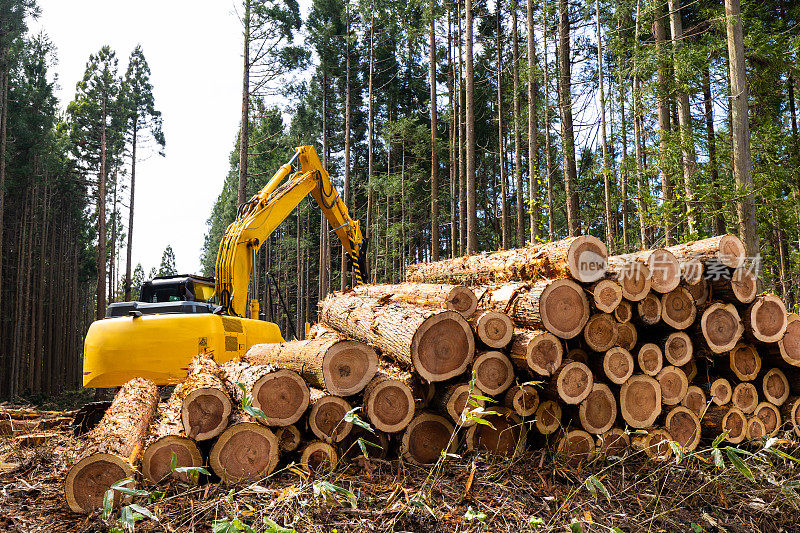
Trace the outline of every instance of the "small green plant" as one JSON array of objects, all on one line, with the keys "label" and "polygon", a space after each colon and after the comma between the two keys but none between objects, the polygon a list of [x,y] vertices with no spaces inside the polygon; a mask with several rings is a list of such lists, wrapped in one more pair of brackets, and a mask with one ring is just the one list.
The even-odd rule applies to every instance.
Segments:
[{"label": "small green plant", "polygon": [[[121,508],[119,516],[117,520],[117,525],[112,527],[112,533],[131,532],[135,531],[135,526],[137,522],[146,519],[150,519],[158,522],[158,518],[153,515],[148,509],[135,503],[131,503]],[[131,478],[126,478],[113,484],[104,494],[102,519],[108,521],[111,517],[113,512],[115,492],[129,496],[151,497],[151,493],[147,491],[135,489],[128,486],[134,480]]]},{"label": "small green plant", "polygon": [[[350,423],[367,431],[373,434],[377,434],[369,423],[361,418],[357,414],[361,407],[357,406],[346,413],[341,422],[339,423]],[[382,448],[380,445],[367,440],[362,437],[359,437],[356,442],[365,458],[369,458],[367,446],[378,448]]]},{"label": "small green plant", "polygon": [[267,420],[265,413],[261,409],[257,408],[252,405],[252,398],[244,383],[237,382],[237,385],[242,392],[242,396],[241,407],[244,412],[257,419]]},{"label": "small green plant", "polygon": [[486,514],[480,511],[476,512],[473,510],[472,506],[468,506],[468,508],[464,515],[465,520],[472,522],[472,521],[476,521],[483,522],[486,520],[487,516]]},{"label": "small green plant", "polygon": [[349,490],[324,480],[318,480],[313,483],[312,487],[314,496],[318,498],[322,498],[327,502],[342,506],[348,505],[354,510],[357,505],[357,497]]}]

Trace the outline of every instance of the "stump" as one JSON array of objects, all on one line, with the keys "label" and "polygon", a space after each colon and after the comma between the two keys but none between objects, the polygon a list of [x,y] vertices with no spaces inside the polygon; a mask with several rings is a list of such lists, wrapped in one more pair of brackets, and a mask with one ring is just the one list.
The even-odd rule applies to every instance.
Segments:
[{"label": "stump", "polygon": [[752,414],[759,402],[758,392],[754,384],[748,382],[744,382],[736,385],[733,390],[731,400],[732,404],[746,414]]},{"label": "stump", "polygon": [[632,427],[639,429],[650,427],[660,415],[662,402],[661,395],[661,387],[658,381],[652,377],[641,374],[634,374],[621,386],[619,402],[621,414],[626,422]]},{"label": "stump", "polygon": [[511,386],[514,381],[514,369],[512,363],[506,355],[498,351],[489,351],[481,354],[477,357],[473,363],[473,374],[475,375],[476,385],[479,389],[488,395],[493,396],[498,395],[504,392]]},{"label": "stump", "polygon": [[728,380],[724,378],[717,378],[710,384],[709,391],[712,402],[716,405],[721,406],[726,404],[731,400],[733,388]]},{"label": "stump", "polygon": [[756,297],[745,311],[743,318],[745,330],[754,338],[765,343],[775,343],[782,339],[788,326],[786,309],[782,299],[774,294],[766,294]]},{"label": "stump", "polygon": [[556,450],[556,457],[559,462],[567,464],[574,467],[578,467],[591,461],[595,455],[595,441],[591,434],[582,430],[574,429],[567,432],[559,439]]},{"label": "stump", "polygon": [[779,407],[788,399],[791,389],[789,382],[785,373],[777,368],[770,368],[764,375],[762,382],[762,390],[766,400]]},{"label": "stump", "polygon": [[541,330],[518,329],[515,330],[510,352],[510,359],[517,367],[526,368],[538,375],[545,376],[552,376],[562,364],[563,356],[563,348],[561,340],[551,333]]},{"label": "stump", "polygon": [[478,299],[474,291],[468,287],[463,285],[416,283],[402,283],[393,285],[368,284],[358,285],[351,289],[355,295],[377,298],[410,304],[415,306],[445,309],[457,312],[467,319],[476,311]]},{"label": "stump", "polygon": [[592,297],[592,305],[599,311],[605,313],[611,313],[615,311],[622,301],[623,296],[621,286],[617,282],[610,279],[603,279],[589,286],[588,290]]},{"label": "stump", "polygon": [[664,342],[664,348],[663,352],[666,359],[669,363],[675,366],[682,366],[688,364],[692,361],[694,353],[693,343],[689,335],[684,332],[680,331],[670,333],[666,338]]},{"label": "stump", "polygon": [[613,425],[617,416],[617,403],[614,395],[608,385],[601,383],[594,383],[590,394],[580,403],[579,410],[579,419],[584,430],[593,434],[602,434],[609,430]]},{"label": "stump", "polygon": [[746,267],[740,267],[730,272],[725,272],[721,275],[712,277],[710,281],[714,297],[720,300],[729,302],[747,304],[753,301],[758,291],[758,285],[756,276]]},{"label": "stump", "polygon": [[734,305],[714,302],[703,313],[700,322],[701,333],[710,350],[715,353],[722,353],[733,349],[740,339],[744,331],[744,326]]},{"label": "stump", "polygon": [[323,391],[311,388],[310,392],[311,399],[310,403],[311,407],[308,417],[308,427],[317,439],[327,442],[334,443],[342,441],[352,430],[352,423],[344,420],[346,414],[352,410],[352,406],[343,398],[327,394]]},{"label": "stump", "polygon": [[345,339],[337,334],[327,333],[310,340],[253,345],[243,359],[246,363],[268,365],[288,369],[297,373],[311,386],[322,389],[339,396],[347,396],[359,393],[374,376],[378,366],[378,358],[374,349],[359,341]]},{"label": "stump", "polygon": [[534,424],[539,433],[546,435],[554,434],[560,427],[562,412],[561,406],[555,400],[543,400],[539,405],[536,411]]},{"label": "stump", "polygon": [[351,337],[379,348],[384,355],[407,367],[413,367],[422,378],[431,382],[443,381],[462,374],[471,362],[475,351],[474,336],[469,323],[459,314],[453,311],[438,311],[420,308],[398,303],[384,303],[378,299],[335,293],[322,302],[321,319],[328,324]]},{"label": "stump", "polygon": [[766,436],[771,437],[777,435],[781,428],[782,417],[781,416],[780,409],[775,405],[769,402],[760,402],[755,409],[753,415],[759,417],[764,424],[765,432]]},{"label": "stump", "polygon": [[475,332],[479,340],[485,345],[491,348],[501,349],[506,347],[511,341],[514,329],[514,325],[509,316],[504,313],[495,311],[484,311],[477,316],[474,320],[470,320],[474,325]]},{"label": "stump", "polygon": [[739,381],[752,381],[757,377],[761,369],[761,359],[754,346],[747,344],[739,343],[730,351],[729,358],[729,367],[731,371]]},{"label": "stump", "polygon": [[492,425],[477,424],[468,428],[465,438],[466,446],[468,451],[487,451],[495,455],[506,456],[514,455],[519,451],[524,449],[525,441],[525,434],[523,422],[513,410],[501,406],[491,409],[495,414],[484,415],[483,419],[488,421]]},{"label": "stump", "polygon": [[613,319],[612,315],[603,313],[604,314],[596,314],[591,317],[584,328],[584,339],[589,348],[597,352],[604,352],[612,348],[616,344],[618,333],[617,323]]},{"label": "stump", "polygon": [[617,324],[617,338],[616,345],[630,351],[634,349],[638,340],[638,332],[635,326],[629,322]]},{"label": "stump", "polygon": [[666,248],[678,258],[693,258],[705,264],[715,261],[729,268],[738,268],[744,263],[746,256],[746,250],[741,240],[735,234],[726,234],[699,240],[691,241]]},{"label": "stump", "polygon": [[623,428],[613,428],[598,437],[597,441],[596,450],[597,454],[607,458],[617,457],[622,459],[627,453],[631,444],[630,438]]},{"label": "stump", "polygon": [[637,357],[638,366],[643,373],[650,376],[656,376],[663,366],[663,356],[661,348],[657,344],[651,343],[646,343],[641,346],[638,352]]},{"label": "stump", "polygon": [[209,463],[213,471],[225,484],[234,484],[246,482],[253,482],[264,478],[274,471],[277,465],[279,457],[279,441],[271,430],[247,417],[243,417],[241,421],[230,426],[222,433],[214,444],[209,454]]},{"label": "stump", "polygon": [[400,454],[403,459],[418,465],[429,465],[437,462],[445,450],[451,451],[457,444],[456,440],[451,441],[451,437],[455,430],[453,424],[442,416],[428,412],[423,412],[416,415],[406,428],[402,436],[400,447]]},{"label": "stump", "polygon": [[698,385],[690,385],[687,390],[687,392],[680,404],[681,405],[687,408],[695,414],[699,418],[703,416],[707,406],[707,400],[704,392]]},{"label": "stump", "polygon": [[632,356],[628,350],[620,347],[613,347],[604,354],[603,361],[603,371],[606,377],[613,383],[619,385],[624,383],[630,378],[634,371],[634,361]]},{"label": "stump", "polygon": [[662,310],[660,298],[655,294],[651,292],[638,302],[636,308],[637,311],[636,318],[639,324],[646,326],[651,326],[656,324],[662,319]]},{"label": "stump", "polygon": [[544,391],[551,396],[560,398],[563,402],[569,405],[576,405],[583,401],[592,391],[594,380],[592,372],[586,364],[578,362],[572,361],[566,363],[559,368],[546,385]]},{"label": "stump", "polygon": [[538,392],[534,386],[527,384],[521,385],[514,385],[506,391],[503,402],[505,406],[514,410],[520,417],[527,418],[533,416],[536,412],[539,405],[539,396]]},{"label": "stump", "polygon": [[485,405],[483,400],[475,397],[484,395],[479,389],[475,388],[470,392],[470,383],[455,383],[441,388],[437,393],[433,402],[439,412],[446,416],[456,424],[461,427],[470,427],[478,423],[468,415],[461,417],[465,410],[472,411],[476,406],[469,404],[471,394],[473,396],[472,401],[482,408]]},{"label": "stump", "polygon": [[330,444],[326,442],[317,440],[319,441],[312,441],[305,445],[302,450],[300,456],[300,465],[309,472],[333,472],[337,467],[339,458],[336,449]]},{"label": "stump", "polygon": [[699,417],[692,409],[680,405],[671,408],[665,418],[664,427],[678,444],[679,443],[686,452],[690,452],[696,449],[699,443],[701,435],[701,425]]},{"label": "stump", "polygon": [[633,316],[633,308],[631,303],[627,300],[623,300],[613,311],[614,318],[620,323],[625,323],[630,322]]},{"label": "stump", "polygon": [[629,301],[636,302],[644,298],[651,291],[651,272],[647,265],[640,263],[627,261],[620,256],[613,256],[608,258],[608,267],[609,277],[614,280],[620,285],[622,292],[624,298]]},{"label": "stump", "polygon": [[682,330],[687,328],[694,323],[697,311],[694,300],[690,292],[683,287],[679,287],[661,296],[661,319],[669,326],[678,330]]},{"label": "stump", "polygon": [[403,430],[410,422],[414,416],[415,408],[413,376],[406,373],[394,373],[390,374],[380,371],[370,382],[364,390],[363,408],[367,417],[375,428],[383,432],[392,433]]},{"label": "stump", "polygon": [[[143,378],[136,378],[123,385],[100,422],[86,437],[86,444],[78,458],[69,468],[66,474],[64,489],[67,503],[71,510],[78,513],[89,513],[103,506],[105,492],[114,484],[124,479],[133,477],[137,460],[159,402],[158,390],[155,384]],[[114,504],[119,506],[123,499],[121,493],[115,491]],[[127,486],[131,489],[134,484],[132,480]]]},{"label": "stump", "polygon": [[186,435],[197,441],[202,441],[212,439],[224,431],[227,426],[232,409],[231,401],[224,384],[225,374],[212,355],[200,354],[192,359],[190,363],[187,377],[176,389],[185,390],[182,409],[182,421]]}]

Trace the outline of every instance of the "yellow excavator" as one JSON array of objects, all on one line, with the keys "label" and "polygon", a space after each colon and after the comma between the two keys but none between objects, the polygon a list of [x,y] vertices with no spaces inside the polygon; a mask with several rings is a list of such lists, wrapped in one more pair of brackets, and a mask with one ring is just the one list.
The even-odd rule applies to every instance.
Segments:
[{"label": "yellow excavator", "polygon": [[[291,160],[280,168],[262,190],[238,208],[236,219],[226,230],[218,251],[214,279],[190,275],[157,278],[143,284],[139,301],[113,303],[108,306],[105,319],[92,323],[85,338],[83,373],[83,387],[104,388],[116,387],[135,377],[144,377],[160,385],[175,384],[185,377],[191,358],[203,351],[212,352],[220,363],[240,357],[254,344],[283,342],[282,334],[276,324],[259,319],[259,305],[251,286],[251,275],[255,254],[277,227],[309,193],[314,198],[347,252],[355,275],[356,283],[361,283],[366,248],[358,221],[353,220],[313,147],[297,147]],[[300,170],[292,172],[298,163]]]}]

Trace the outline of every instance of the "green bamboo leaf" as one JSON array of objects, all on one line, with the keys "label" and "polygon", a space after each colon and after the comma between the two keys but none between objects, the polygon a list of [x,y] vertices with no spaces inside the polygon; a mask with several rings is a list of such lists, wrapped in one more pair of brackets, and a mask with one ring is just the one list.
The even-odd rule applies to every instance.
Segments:
[{"label": "green bamboo leaf", "polygon": [[729,447],[726,449],[726,453],[729,459],[736,469],[746,478],[751,481],[754,481],[754,477],[751,471],[744,462],[734,450],[734,449]]}]

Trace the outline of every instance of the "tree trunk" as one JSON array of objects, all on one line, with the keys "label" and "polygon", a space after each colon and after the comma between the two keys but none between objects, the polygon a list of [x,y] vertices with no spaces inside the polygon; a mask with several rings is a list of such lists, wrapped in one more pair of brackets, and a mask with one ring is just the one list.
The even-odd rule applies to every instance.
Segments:
[{"label": "tree trunk", "polygon": [[503,69],[502,56],[502,45],[501,41],[502,37],[501,16],[501,2],[498,0],[496,7],[496,28],[495,43],[497,50],[497,109],[498,131],[498,152],[500,184],[501,193],[500,197],[501,205],[501,249],[508,249],[510,246],[510,229],[509,225],[507,180],[505,164],[505,148],[504,144],[505,134],[503,119],[502,84],[502,73]]},{"label": "tree trunk", "polygon": [[662,204],[664,215],[664,236],[666,244],[670,245],[675,243],[674,229],[673,202],[673,189],[672,178],[668,160],[668,132],[670,128],[670,120],[668,96],[668,76],[669,64],[664,47],[668,37],[663,20],[663,9],[658,5],[655,9],[655,19],[653,23],[653,29],[657,58],[657,88],[660,158],[662,181]]},{"label": "tree trunk", "polygon": [[131,179],[129,205],[128,234],[126,250],[126,269],[124,295],[124,301],[131,301],[131,279],[132,247],[133,226],[134,212],[135,190],[136,164],[137,135],[138,131],[138,117],[135,117],[132,134]]},{"label": "tree trunk", "polygon": [[473,59],[473,23],[472,0],[465,0],[466,20],[466,70],[465,74],[466,80],[466,201],[467,205],[466,236],[466,254],[478,253],[478,229],[477,212],[475,152],[476,148],[475,129],[474,78]]},{"label": "tree trunk", "polygon": [[[344,147],[344,169],[343,198],[345,204],[348,208],[352,208],[350,201],[350,184],[351,128],[351,120],[352,116],[351,101],[351,74],[350,45],[350,24],[349,3],[348,1],[346,12],[347,22],[346,47],[345,54],[346,58],[345,91],[345,118]],[[342,245],[340,259],[340,290],[344,290],[348,286],[347,279],[347,267],[348,255]]]},{"label": "tree trunk", "polygon": [[[555,240],[555,232],[554,211],[555,201],[552,181],[555,171],[553,167],[551,137],[550,131],[549,80],[548,45],[548,29],[550,25],[546,18],[545,10],[542,10],[543,32],[544,41],[543,54],[544,88],[543,95],[545,141],[547,196],[548,210],[548,239],[551,241]],[[530,3],[533,0],[528,0],[530,10]],[[530,121],[529,123],[529,133],[530,131]]]},{"label": "tree trunk", "polygon": [[447,8],[448,19],[447,50],[447,67],[448,101],[450,114],[449,127],[449,167],[450,189],[450,248],[449,253],[450,257],[455,257],[458,253],[458,190],[457,135],[457,117],[459,112],[457,102],[457,98],[454,93],[455,89],[455,66],[453,58],[451,9]]},{"label": "tree trunk", "polygon": [[[373,211],[375,208],[375,197],[373,180],[374,166],[374,120],[373,97],[374,55],[374,15],[375,7],[374,0],[372,0],[370,12],[369,47],[368,102],[367,138],[368,146],[368,180],[366,224],[365,230],[367,238],[372,235],[373,215]],[[377,269],[374,269],[372,275],[376,274]],[[373,252],[377,258],[377,249]],[[373,249],[377,248],[373,245]]]},{"label": "tree trunk", "polygon": [[244,10],[243,22],[244,26],[243,39],[243,64],[240,131],[237,206],[241,205],[247,201],[248,160],[249,128],[249,101],[250,97],[249,88],[250,60],[249,56],[251,12],[251,0],[244,0],[245,5]]},{"label": "tree trunk", "polygon": [[[515,162],[514,166],[516,189],[516,218],[517,246],[522,247],[525,243],[525,223],[524,218],[525,212],[523,191],[524,187],[522,164],[522,146],[520,88],[519,71],[519,48],[518,15],[519,6],[516,0],[512,0],[512,59],[514,126],[514,140]],[[537,242],[539,238],[539,222],[538,185],[534,186],[536,172],[529,174],[530,222],[530,242]],[[529,142],[529,160],[533,161],[535,172],[538,159],[537,149],[530,150]],[[529,113],[534,112],[534,139],[536,135],[535,124],[536,120],[534,98],[529,98]],[[535,78],[535,71],[529,75],[529,83],[531,77]],[[536,54],[531,54],[529,49],[529,57],[534,58]],[[536,64],[532,61],[531,66]]]},{"label": "tree trunk", "polygon": [[564,167],[564,178],[568,232],[571,236],[577,236],[581,231],[576,162],[572,111],[571,90],[571,72],[569,4],[567,0],[559,0],[558,34],[559,38],[558,59],[560,80],[559,91]]},{"label": "tree trunk", "polygon": [[459,184],[458,192],[459,214],[459,255],[467,254],[467,197],[466,192],[467,188],[466,181],[466,135],[465,131],[466,121],[464,80],[462,73],[463,54],[462,49],[462,38],[463,34],[461,20],[461,0],[456,0],[456,19],[458,23],[458,104],[459,111],[458,116],[458,162]]},{"label": "tree trunk", "polygon": [[607,246],[615,248],[614,237],[615,232],[611,212],[611,174],[606,131],[606,109],[604,83],[603,54],[599,0],[595,0],[597,51],[598,77],[600,97],[601,132],[603,165],[604,200],[605,216],[605,233]]},{"label": "tree trunk", "polygon": [[102,122],[101,129],[101,153],[100,170],[98,178],[98,195],[97,200],[98,222],[97,280],[97,293],[96,320],[101,320],[105,317],[106,297],[106,262],[107,258],[106,207],[107,141],[106,131],[107,113],[107,95],[103,94],[101,118]]},{"label": "tree trunk", "polygon": [[[704,106],[708,148],[709,166],[709,176],[710,182],[718,187],[722,186],[719,175],[717,166],[716,147],[716,139],[714,127],[714,119],[710,77],[711,64],[709,63],[703,71],[703,86]],[[715,187],[714,202],[713,207],[714,209],[712,219],[712,232],[717,235],[726,234],[726,227],[720,190]]]},{"label": "tree trunk", "polygon": [[436,5],[432,0],[429,25],[430,29],[430,56],[429,60],[430,98],[431,142],[431,181],[430,186],[431,240],[431,257],[433,262],[439,260],[439,212],[438,195],[439,191],[438,174],[439,169],[437,135],[437,96],[436,75],[437,71],[436,58],[435,14]]}]

